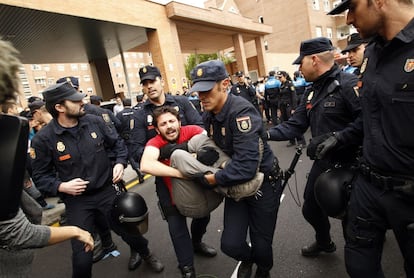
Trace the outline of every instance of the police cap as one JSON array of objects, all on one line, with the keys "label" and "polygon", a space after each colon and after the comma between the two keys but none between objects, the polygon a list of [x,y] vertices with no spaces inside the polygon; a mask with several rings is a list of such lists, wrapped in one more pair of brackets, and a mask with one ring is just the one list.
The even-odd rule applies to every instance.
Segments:
[{"label": "police cap", "polygon": [[244,76],[244,75],[243,71],[237,71],[235,74],[235,76],[240,77]]},{"label": "police cap", "polygon": [[343,51],[342,49],[341,53],[345,53],[350,51],[350,50],[354,49],[364,43],[368,43],[370,41],[367,39],[362,39],[359,34],[360,33],[353,33],[347,37],[347,46]]},{"label": "police cap", "polygon": [[93,103],[98,103],[103,101],[102,97],[100,96],[95,95],[91,95],[90,98],[90,102]]},{"label": "police cap", "polygon": [[67,76],[69,77],[63,77],[57,80],[56,82],[57,84],[60,83],[68,82],[76,89],[80,88],[79,87],[79,79],[75,77],[71,76]]},{"label": "police cap", "polygon": [[334,49],[332,43],[328,38],[322,37],[317,37],[319,38],[315,38],[307,40],[301,42],[300,50],[300,54],[298,58],[292,63],[294,64],[301,64],[302,59],[306,56],[332,50]]},{"label": "police cap", "polygon": [[141,68],[140,67],[139,73],[141,85],[145,80],[155,80],[157,76],[158,77],[161,77],[161,74],[158,68],[156,67],[147,65]]},{"label": "police cap", "polygon": [[216,60],[211,60],[199,64],[194,68],[192,70],[190,74],[193,82],[193,86],[191,87],[190,92],[205,92],[209,91],[213,88],[217,81],[220,81],[228,78],[228,74],[224,65],[222,61]]},{"label": "police cap", "polygon": [[348,9],[351,1],[349,0],[342,0],[342,2],[329,12],[328,11],[328,15],[335,15],[343,12]]},{"label": "police cap", "polygon": [[55,104],[60,102],[64,100],[77,101],[81,101],[86,95],[82,93],[77,92],[77,90],[68,82],[62,82],[64,83],[59,83],[51,86],[46,89],[46,90],[42,92],[44,100],[45,100],[46,104]]},{"label": "police cap", "polygon": [[33,114],[34,112],[35,111],[39,109],[46,104],[45,103],[45,102],[41,100],[37,100],[33,102],[28,105],[29,108],[31,113]]}]

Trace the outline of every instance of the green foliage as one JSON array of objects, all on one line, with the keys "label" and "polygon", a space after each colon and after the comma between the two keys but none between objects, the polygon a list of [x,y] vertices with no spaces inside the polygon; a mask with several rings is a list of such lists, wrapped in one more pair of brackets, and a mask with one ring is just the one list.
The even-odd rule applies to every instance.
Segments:
[{"label": "green foliage", "polygon": [[225,64],[227,64],[233,62],[234,60],[231,56],[230,58],[226,57],[221,57],[216,53],[214,54],[191,54],[188,58],[186,63],[185,64],[185,73],[188,80],[191,80],[190,73],[193,68],[198,64],[206,61],[220,59]]}]

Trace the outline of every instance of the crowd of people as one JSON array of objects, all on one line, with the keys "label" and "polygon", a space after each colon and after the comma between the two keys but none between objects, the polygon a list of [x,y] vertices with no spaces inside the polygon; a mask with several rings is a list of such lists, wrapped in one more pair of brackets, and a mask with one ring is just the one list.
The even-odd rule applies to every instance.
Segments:
[{"label": "crowd of people", "polygon": [[[235,73],[233,84],[224,64],[218,60],[205,61],[195,66],[190,73],[192,85],[184,95],[172,95],[164,92],[164,81],[158,68],[151,65],[140,68],[139,73],[143,92],[137,96],[137,105],[132,107],[131,99],[118,98],[113,112],[99,107],[100,97],[90,95],[87,103],[75,77],[65,77],[42,92],[43,99],[32,99],[28,107],[20,114],[28,119],[30,126],[22,129],[20,139],[29,140],[30,149],[19,147],[19,161],[27,161],[24,168],[19,169],[18,187],[3,186],[2,193],[11,195],[6,206],[1,202],[0,227],[0,256],[9,258],[1,261],[0,274],[17,270],[27,275],[31,260],[12,265],[12,250],[40,247],[72,238],[72,277],[92,277],[92,263],[117,248],[112,239],[111,230],[120,236],[131,250],[128,268],[133,271],[144,261],[151,270],[157,273],[164,271],[164,265],[149,248],[150,242],[139,232],[131,233],[119,219],[113,219],[114,203],[124,189],[122,180],[125,167],[130,163],[143,183],[143,172],[155,175],[155,189],[161,213],[166,222],[182,278],[195,278],[194,253],[209,257],[217,256],[217,250],[203,241],[210,221],[210,212],[224,199],[223,229],[220,244],[221,252],[240,262],[237,278],[255,277],[268,278],[273,266],[273,240],[282,190],[283,173],[280,169],[277,156],[270,147],[268,141],[289,141],[289,146],[307,147],[307,154],[313,162],[304,191],[303,216],[315,231],[315,240],[303,247],[300,253],[307,258],[337,251],[330,234],[329,207],[319,201],[315,188],[322,174],[338,168],[352,171],[350,194],[342,194],[346,200],[341,217],[345,241],[345,267],[350,277],[384,277],[381,261],[385,232],[392,228],[404,259],[404,268],[407,277],[414,277],[414,215],[413,138],[410,128],[414,123],[412,115],[414,61],[413,33],[414,3],[409,0],[344,0],[328,14],[337,14],[348,10],[347,23],[355,26],[359,32],[349,36],[347,46],[343,51],[352,70],[335,60],[335,48],[327,37],[302,40],[295,64],[299,66],[292,79],[286,71],[271,71],[254,85],[242,70]],[[18,54],[10,44],[0,41],[2,79],[8,86],[0,84],[3,115],[17,115],[16,97],[18,60],[14,57]],[[39,226],[39,214],[20,209],[27,203],[21,195],[22,188],[45,210],[49,207],[42,196],[59,196],[66,206],[67,227],[58,228]],[[188,215],[177,205],[187,198],[174,198],[178,179],[206,193],[203,198],[215,198],[217,204],[191,220],[190,230],[187,226]],[[91,234],[102,242],[102,251],[96,255],[91,251],[94,246]],[[192,140],[201,136],[210,140],[208,145],[195,148]],[[238,198],[223,192],[235,188],[246,196]],[[195,154],[184,164],[175,156],[186,157],[188,153]],[[309,127],[312,139],[307,143],[303,135]],[[246,194],[259,181],[260,187]],[[14,127],[24,127],[24,121]]]}]

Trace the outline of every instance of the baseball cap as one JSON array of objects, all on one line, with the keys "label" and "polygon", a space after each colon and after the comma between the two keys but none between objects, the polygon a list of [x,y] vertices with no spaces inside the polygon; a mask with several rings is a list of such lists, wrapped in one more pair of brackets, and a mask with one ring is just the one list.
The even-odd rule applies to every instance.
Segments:
[{"label": "baseball cap", "polygon": [[319,53],[332,50],[334,49],[332,43],[328,38],[322,37],[317,37],[319,38],[315,38],[307,40],[301,42],[300,50],[300,54],[298,58],[292,63],[294,64],[301,64],[301,62],[305,56]]},{"label": "baseball cap", "polygon": [[70,83],[66,81],[66,82],[55,84],[49,87],[44,91],[42,93],[46,104],[54,104],[59,103],[59,102],[64,100],[77,101],[81,101],[86,95],[82,93],[77,92],[77,91]]},{"label": "baseball cap", "polygon": [[57,80],[56,82],[57,84],[60,83],[68,82],[76,89],[80,88],[79,87],[79,79],[75,77],[71,76],[67,76],[69,77],[63,77]]},{"label": "baseball cap", "polygon": [[192,69],[190,74],[193,84],[189,92],[204,92],[209,91],[213,88],[217,81],[223,80],[227,78],[228,74],[224,65],[222,61],[216,60],[211,60],[199,64],[194,68]]},{"label": "baseball cap", "polygon": [[353,33],[347,37],[347,44],[346,48],[341,51],[341,53],[346,53],[364,43],[368,43],[370,41],[367,39],[362,39],[359,34],[360,33]]},{"label": "baseball cap", "polygon": [[155,80],[157,76],[158,77],[161,77],[161,74],[158,68],[153,66],[148,66],[150,65],[140,68],[139,73],[141,85],[145,80]]},{"label": "baseball cap", "polygon": [[326,14],[331,15],[335,15],[343,12],[348,9],[349,9],[349,7],[351,0],[342,0],[342,2],[329,12]]}]

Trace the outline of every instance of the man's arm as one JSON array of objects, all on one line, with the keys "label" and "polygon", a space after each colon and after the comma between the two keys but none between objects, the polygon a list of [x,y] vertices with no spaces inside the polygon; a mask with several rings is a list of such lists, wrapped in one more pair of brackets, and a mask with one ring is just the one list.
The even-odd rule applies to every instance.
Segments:
[{"label": "man's arm", "polygon": [[179,178],[183,178],[181,172],[176,169],[166,165],[158,160],[160,154],[160,150],[153,146],[146,146],[142,155],[140,167],[142,171],[150,174],[156,176],[162,176]]}]

